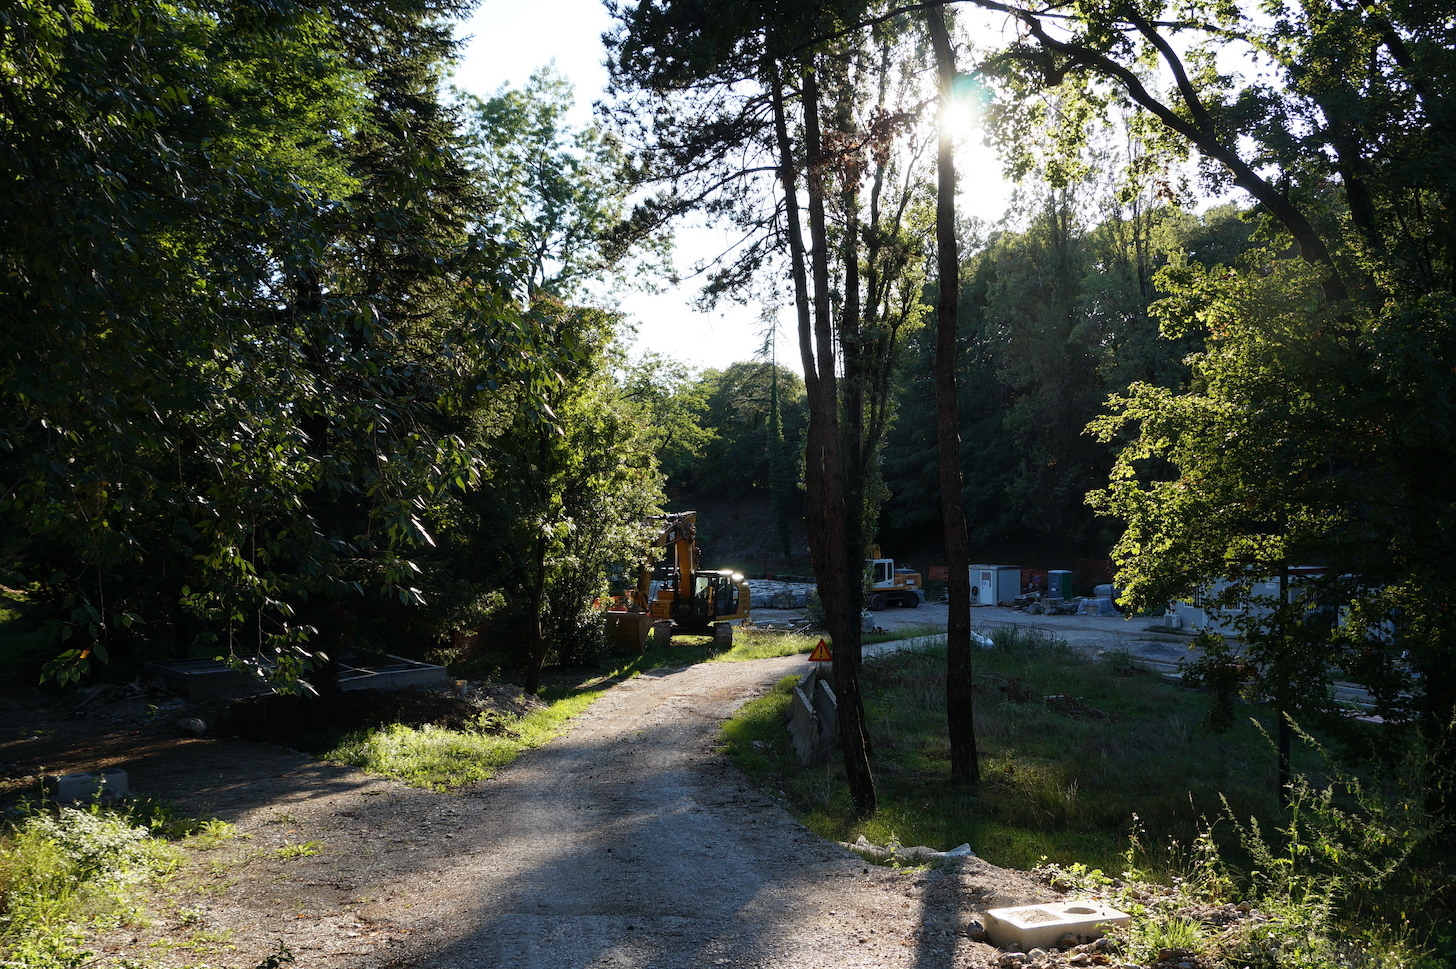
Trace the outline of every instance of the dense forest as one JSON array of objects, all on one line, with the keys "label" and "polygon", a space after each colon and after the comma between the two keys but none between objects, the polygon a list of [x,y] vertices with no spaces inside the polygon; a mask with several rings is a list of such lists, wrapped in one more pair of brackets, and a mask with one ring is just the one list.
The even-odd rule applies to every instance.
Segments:
[{"label": "dense forest", "polygon": [[[900,8],[876,2],[623,2],[605,46],[612,81],[592,126],[567,122],[573,92],[548,69],[523,88],[472,98],[447,84],[464,0],[370,0],[340,5],[17,0],[0,35],[0,205],[7,230],[0,247],[0,580],[42,643],[48,677],[65,683],[155,657],[226,654],[294,684],[341,649],[369,645],[422,656],[480,631],[533,690],[546,663],[586,659],[599,647],[600,602],[644,554],[652,515],[698,497],[770,507],[777,544],[757,568],[784,563],[807,524],[812,566],[846,655],[857,656],[858,568],[870,542],[943,550],[953,566],[969,553],[1113,556],[1132,607],[1151,608],[1221,578],[1229,607],[1250,609],[1243,666],[1291,713],[1318,714],[1336,673],[1367,683],[1392,721],[1421,730],[1429,807],[1450,817],[1456,700],[1453,420],[1453,20],[1440,4],[1124,2],[1056,8],[988,1]],[[685,215],[717,221],[741,242],[707,270],[703,300],[743,300],[789,322],[741,359],[701,373],[658,355],[634,355],[613,294],[668,277],[672,226]],[[996,223],[958,218],[952,109],[968,105],[1018,190]],[[1298,606],[1255,602],[1258,583],[1316,565]]]}]

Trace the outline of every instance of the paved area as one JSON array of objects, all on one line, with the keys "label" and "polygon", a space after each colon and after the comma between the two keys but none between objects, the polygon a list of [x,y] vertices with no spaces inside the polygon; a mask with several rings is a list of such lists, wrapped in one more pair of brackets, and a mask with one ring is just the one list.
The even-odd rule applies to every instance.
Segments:
[{"label": "paved area", "polygon": [[[1173,672],[1181,660],[1189,657],[1192,637],[1164,629],[1151,617],[1125,618],[1121,616],[1035,616],[1008,607],[972,607],[972,630],[989,637],[997,627],[1018,626],[1038,629],[1063,639],[1072,647],[1092,654],[1124,648],[1144,664],[1161,671]],[[945,602],[923,603],[915,609],[891,608],[868,614],[875,626],[892,633],[902,630],[931,636],[947,628],[949,615]],[[754,609],[755,622],[789,622],[804,616],[804,610]],[[866,653],[872,655],[883,647],[867,647]]]}]

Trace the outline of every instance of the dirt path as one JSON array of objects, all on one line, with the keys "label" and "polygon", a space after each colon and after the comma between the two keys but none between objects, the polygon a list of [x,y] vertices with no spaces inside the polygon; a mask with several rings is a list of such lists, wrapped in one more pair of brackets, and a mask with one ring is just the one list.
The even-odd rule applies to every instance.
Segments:
[{"label": "dirt path", "polygon": [[1024,877],[971,859],[950,871],[901,872],[872,866],[811,834],[774,803],[753,791],[714,745],[720,721],[779,678],[806,668],[802,656],[738,664],[715,664],[640,676],[608,692],[557,741],[522,758],[490,781],[454,797],[413,790],[273,747],[222,741],[175,742],[163,755],[127,761],[134,791],[169,796],[185,809],[236,822],[240,835],[174,884],[173,911],[146,930],[128,929],[105,940],[104,952],[178,964],[252,967],[281,941],[309,969],[462,969],[480,967],[865,967],[985,966],[1000,953],[965,936],[965,925],[982,908],[1050,897]]}]

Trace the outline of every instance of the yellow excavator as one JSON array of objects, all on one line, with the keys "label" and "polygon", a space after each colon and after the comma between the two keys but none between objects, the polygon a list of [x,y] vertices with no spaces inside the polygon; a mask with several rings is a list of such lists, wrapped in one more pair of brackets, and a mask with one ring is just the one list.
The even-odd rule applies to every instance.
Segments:
[{"label": "yellow excavator", "polygon": [[[750,618],[750,589],[742,575],[728,570],[708,570],[699,568],[699,554],[696,542],[697,512],[687,511],[665,515],[653,520],[662,524],[652,547],[663,549],[661,560],[654,565],[651,560],[641,566],[636,586],[626,595],[626,611],[613,611],[606,614],[615,640],[623,642],[622,626],[638,627],[645,642],[646,623],[664,620],[672,622],[671,633],[712,634],[719,643],[732,643],[732,622]],[[632,624],[624,615],[646,617]]]}]

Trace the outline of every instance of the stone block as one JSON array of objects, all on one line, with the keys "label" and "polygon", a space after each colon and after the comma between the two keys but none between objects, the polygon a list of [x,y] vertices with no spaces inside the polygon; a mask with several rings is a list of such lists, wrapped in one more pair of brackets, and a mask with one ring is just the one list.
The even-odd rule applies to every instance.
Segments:
[{"label": "stone block", "polygon": [[127,772],[119,769],[109,769],[104,771],[47,776],[45,781],[47,793],[51,800],[59,802],[88,802],[93,800],[110,801],[126,798],[129,789]]}]

